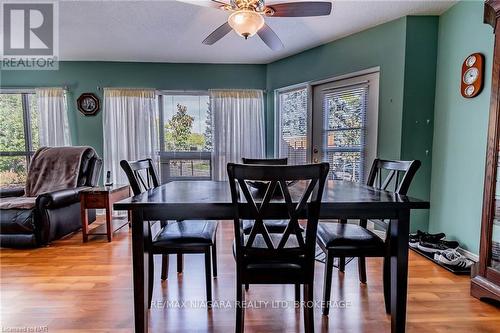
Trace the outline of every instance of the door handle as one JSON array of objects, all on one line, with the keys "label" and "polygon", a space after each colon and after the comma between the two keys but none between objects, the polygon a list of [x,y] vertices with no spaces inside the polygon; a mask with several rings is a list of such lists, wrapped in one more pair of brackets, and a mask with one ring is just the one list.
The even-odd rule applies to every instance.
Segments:
[{"label": "door handle", "polygon": [[319,151],[320,150],[316,147],[313,147],[313,163],[319,163],[318,155]]}]

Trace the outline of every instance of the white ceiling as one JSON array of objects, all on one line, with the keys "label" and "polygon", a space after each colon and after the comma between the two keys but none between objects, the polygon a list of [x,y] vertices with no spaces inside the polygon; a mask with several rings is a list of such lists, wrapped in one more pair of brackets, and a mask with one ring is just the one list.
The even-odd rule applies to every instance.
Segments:
[{"label": "white ceiling", "polygon": [[[267,63],[406,15],[439,15],[453,5],[455,1],[416,1],[412,0],[388,1],[354,1],[338,0],[333,2],[333,10],[331,16],[306,18],[266,18],[266,22],[274,29],[285,45],[284,50],[272,51],[256,36],[247,41],[232,32],[211,47],[201,43],[204,38],[227,19],[229,13],[219,10],[177,1],[63,1],[59,1],[60,19],[60,60],[118,61],[205,63]],[[265,3],[291,2],[295,0],[274,1]]]}]

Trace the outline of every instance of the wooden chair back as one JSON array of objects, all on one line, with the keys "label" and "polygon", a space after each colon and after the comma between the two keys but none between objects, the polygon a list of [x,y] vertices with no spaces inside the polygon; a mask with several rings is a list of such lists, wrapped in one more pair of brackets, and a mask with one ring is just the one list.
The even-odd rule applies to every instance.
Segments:
[{"label": "wooden chair back", "polygon": [[242,158],[242,162],[243,164],[254,165],[287,165],[288,163],[288,158],[280,158],[260,159],[246,158]]},{"label": "wooden chair back", "polygon": [[[258,253],[259,257],[276,259],[288,256],[299,257],[314,266],[316,235],[322,195],[330,164],[325,163],[295,166],[247,165],[229,163],[227,166],[232,200],[235,210],[234,224],[237,262],[244,259],[247,255]],[[273,234],[274,241],[265,226],[264,220],[289,218],[287,226],[282,234]],[[267,188],[263,197],[258,195],[258,191],[250,191],[247,181],[255,181],[268,182]],[[253,227],[248,237],[243,234],[242,219],[248,219],[254,221]],[[307,221],[307,226],[304,238],[298,223],[299,217],[305,217]],[[283,194],[279,200],[272,195],[279,185]],[[261,238],[265,244],[265,247],[255,247],[254,243],[257,237]],[[288,181],[298,181],[295,185],[289,188]],[[295,244],[291,248],[290,244]]]},{"label": "wooden chair back", "polygon": [[375,159],[374,161],[368,178],[367,185],[384,190],[389,190],[402,195],[406,195],[413,179],[417,171],[421,166],[421,162],[418,160],[409,161],[387,160]]},{"label": "wooden chair back", "polygon": [[158,178],[151,158],[144,159],[135,161],[131,161],[121,160],[120,165],[124,171],[128,179],[134,195],[137,195],[148,190],[159,186]]}]

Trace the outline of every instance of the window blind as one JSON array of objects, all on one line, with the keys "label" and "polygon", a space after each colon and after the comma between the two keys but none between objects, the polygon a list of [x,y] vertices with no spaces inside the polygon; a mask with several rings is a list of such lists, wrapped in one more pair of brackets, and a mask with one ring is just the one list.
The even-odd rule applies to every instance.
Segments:
[{"label": "window blind", "polygon": [[323,95],[323,115],[324,119],[323,132],[323,161],[330,162],[330,179],[343,180],[358,182],[364,181],[364,172],[366,145],[366,117],[368,90],[368,84],[361,84],[326,90]]},{"label": "window blind", "polygon": [[307,87],[282,92],[278,93],[278,103],[280,120],[279,127],[279,134],[278,138],[279,142],[279,157],[288,157],[288,163],[294,165],[301,164],[305,164],[307,160]]}]

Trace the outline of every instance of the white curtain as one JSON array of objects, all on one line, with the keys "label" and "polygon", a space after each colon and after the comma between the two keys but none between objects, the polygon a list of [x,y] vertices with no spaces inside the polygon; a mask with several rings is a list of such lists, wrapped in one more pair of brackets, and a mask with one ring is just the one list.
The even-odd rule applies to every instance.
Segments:
[{"label": "white curtain", "polygon": [[254,158],[263,158],[265,150],[264,127],[264,105],[263,92],[260,90],[210,90],[210,100],[213,117],[213,162],[213,176],[214,180],[223,180],[227,179],[227,171],[226,166],[228,162],[241,163],[241,157]]},{"label": "white curtain", "polygon": [[71,140],[68,121],[66,95],[64,89],[60,88],[38,88],[36,91],[36,97],[38,112],[39,134],[40,146],[48,146],[52,147],[59,146],[71,146]]},{"label": "white curtain", "polygon": [[156,95],[154,89],[104,89],[104,109],[103,121],[104,143],[104,175],[106,175],[107,171],[111,171],[111,179],[114,184],[128,184],[128,181],[120,166],[120,160],[136,160],[146,158],[152,158],[156,165],[159,156],[157,156],[159,139],[157,130],[158,112]]}]

